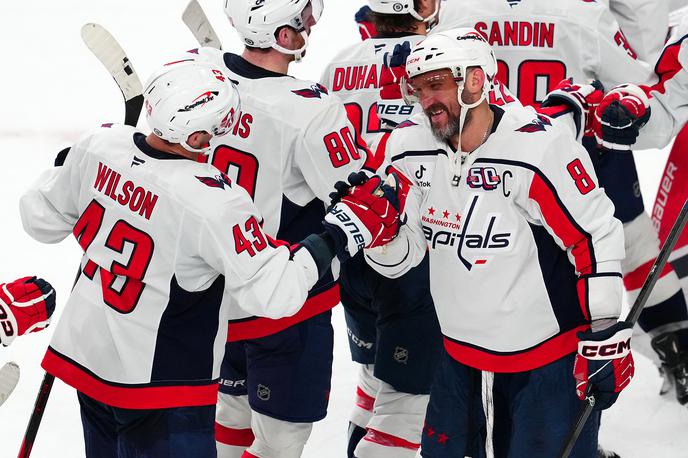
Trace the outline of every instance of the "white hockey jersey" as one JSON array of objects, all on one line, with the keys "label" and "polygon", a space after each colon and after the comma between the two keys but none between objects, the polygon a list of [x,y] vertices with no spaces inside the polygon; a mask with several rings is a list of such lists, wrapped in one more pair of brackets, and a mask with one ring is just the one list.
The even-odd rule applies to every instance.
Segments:
[{"label": "white hockey jersey", "polygon": [[508,2],[503,0],[463,0],[459,2],[450,1],[443,4],[439,26],[432,31],[458,27],[472,27],[484,36],[493,47],[498,61],[498,78],[508,86],[524,104],[539,104],[549,92],[564,78],[573,77],[574,81],[585,82],[593,78],[601,81],[606,89],[622,83],[649,84],[656,82],[656,78],[650,66],[637,59],[637,54],[629,44],[615,19],[604,4],[580,0],[525,0]]},{"label": "white hockey jersey", "polygon": [[539,367],[576,350],[577,332],[587,328],[591,320],[618,317],[622,298],[620,262],[624,255],[622,224],[613,217],[614,207],[599,185],[588,154],[567,129],[552,124],[549,118],[536,114],[529,108],[512,104],[504,109],[491,105],[496,118],[493,133],[456,171],[460,178],[458,188],[452,185],[455,152],[434,137],[425,114],[416,115],[395,129],[388,143],[391,165],[411,183],[411,189],[406,204],[407,223],[393,242],[379,249],[365,250],[368,263],[382,274],[394,278],[409,270],[429,251],[431,289],[448,353],[458,361],[478,369],[496,372],[517,372]]},{"label": "white hockey jersey", "polygon": [[[209,162],[225,173],[248,191],[264,217],[263,226],[267,232],[291,243],[299,242],[309,234],[323,232],[322,220],[335,182],[346,179],[350,173],[359,171],[367,158],[368,152],[364,142],[357,140],[355,130],[349,122],[340,100],[316,83],[269,71],[251,64],[238,55],[220,52],[212,48],[201,48],[192,52],[191,57],[210,60],[226,68],[226,73],[236,85],[241,97],[241,113],[233,131],[226,135],[212,140]],[[242,312],[231,317],[229,339],[236,340],[259,337],[273,333],[332,308],[339,302],[338,290],[331,273],[327,273],[310,293],[308,302],[296,316],[281,320],[258,319]]]},{"label": "white hockey jersey", "polygon": [[[146,144],[144,135],[127,126],[113,126],[87,136],[73,146],[63,166],[46,171],[22,198],[20,206],[24,228],[33,238],[46,243],[57,243],[73,233],[84,251],[80,271],[43,361],[43,368],[83,393],[109,405],[126,408],[158,408],[215,404],[220,366],[224,352],[229,307],[240,304],[247,313],[278,318],[296,313],[318,279],[317,265],[305,248],[292,253],[287,246],[276,247],[260,226],[261,216],[246,192],[211,166],[157,151]],[[234,299],[231,303],[221,301],[223,292]]]},{"label": "white hockey jersey", "polygon": [[[402,98],[382,100],[380,96],[381,84],[385,77],[384,54],[393,52],[395,45],[408,42],[412,48],[426,37],[404,33],[372,38],[348,47],[338,53],[326,67],[321,78],[321,83],[340,98],[346,107],[350,119],[373,153],[373,157],[379,160],[383,157],[386,139],[393,128],[420,110],[419,105],[407,105]],[[373,160],[371,168],[375,169],[378,163]]]}]

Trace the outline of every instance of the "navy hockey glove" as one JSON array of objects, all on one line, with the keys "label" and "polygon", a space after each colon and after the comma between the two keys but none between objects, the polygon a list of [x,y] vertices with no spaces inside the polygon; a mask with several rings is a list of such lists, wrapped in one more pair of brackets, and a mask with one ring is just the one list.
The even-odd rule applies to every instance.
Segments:
[{"label": "navy hockey glove", "polygon": [[395,45],[392,53],[386,53],[383,57],[383,67],[380,78],[380,97],[387,100],[394,99],[402,99],[402,94],[400,84],[402,79],[407,77],[406,66],[406,61],[411,52],[411,45],[409,41],[404,41],[403,43]]},{"label": "navy hockey glove", "polygon": [[337,256],[344,261],[363,248],[371,248],[384,245],[392,240],[397,234],[401,225],[400,210],[403,206],[408,188],[399,184],[395,174],[390,175],[384,184],[379,176],[374,176],[368,179],[366,175],[360,172],[349,175],[349,183],[339,182],[335,185],[337,192],[331,194],[333,201],[323,222],[326,229],[335,242]]},{"label": "navy hockey glove", "polygon": [[15,338],[26,333],[39,331],[48,326],[52,314],[55,308],[55,291],[49,283],[42,279],[34,277],[24,277],[9,283],[0,284],[0,342],[5,346],[9,346]]},{"label": "navy hockey glove", "polygon": [[361,39],[364,41],[370,38],[373,38],[377,36],[377,31],[373,22],[370,20],[368,15],[371,10],[369,6],[364,6],[359,9],[355,15],[355,21],[357,22],[361,36]]},{"label": "navy hockey glove", "polygon": [[545,98],[541,105],[546,110],[542,110],[543,113],[552,116],[556,116],[557,112],[551,113],[546,109],[564,105],[573,111],[573,117],[577,132],[576,137],[580,140],[581,136],[588,136],[592,137],[594,133],[595,109],[603,98],[603,86],[600,81],[594,80],[587,84],[577,84],[570,78],[561,81]]},{"label": "navy hockey glove", "polygon": [[606,94],[595,111],[595,116],[597,124],[595,135],[598,145],[607,150],[629,151],[636,142],[640,129],[648,122],[651,112],[648,97],[643,89],[633,84],[624,84],[615,87]]},{"label": "navy hockey glove", "polygon": [[590,393],[595,396],[595,410],[604,410],[611,406],[616,400],[619,394],[630,382],[634,374],[634,361],[631,353],[630,342],[632,331],[632,324],[621,321],[604,330],[598,331],[590,330],[578,333],[579,340],[578,349],[574,365],[574,376],[576,380],[576,391],[579,398],[583,401]]}]

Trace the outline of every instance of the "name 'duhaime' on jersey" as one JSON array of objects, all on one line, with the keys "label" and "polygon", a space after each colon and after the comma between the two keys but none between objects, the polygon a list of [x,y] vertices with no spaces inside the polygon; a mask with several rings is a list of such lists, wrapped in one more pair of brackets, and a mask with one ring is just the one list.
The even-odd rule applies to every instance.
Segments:
[{"label": "name 'duhaime' on jersey", "polygon": [[114,201],[149,220],[156,204],[158,199],[157,195],[137,185],[130,180],[125,180],[119,188],[119,186],[122,176],[121,174],[99,162],[97,176],[93,187],[98,191],[109,197]]}]

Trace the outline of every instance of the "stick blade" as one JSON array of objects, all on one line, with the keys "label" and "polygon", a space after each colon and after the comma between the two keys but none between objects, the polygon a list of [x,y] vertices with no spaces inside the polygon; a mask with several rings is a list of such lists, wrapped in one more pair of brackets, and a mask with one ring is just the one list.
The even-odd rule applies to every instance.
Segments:
[{"label": "stick blade", "polygon": [[91,51],[102,63],[119,86],[126,102],[142,94],[143,87],[140,80],[126,54],[120,45],[106,29],[98,24],[92,23],[86,23],[81,30],[81,35],[84,42]]},{"label": "stick blade", "polygon": [[197,0],[190,0],[182,15],[182,19],[201,46],[212,47],[221,50],[222,48],[221,42],[209,21],[205,13]]},{"label": "stick blade", "polygon": [[20,375],[20,370],[18,365],[13,362],[7,362],[0,370],[0,407],[13,391],[18,383]]}]

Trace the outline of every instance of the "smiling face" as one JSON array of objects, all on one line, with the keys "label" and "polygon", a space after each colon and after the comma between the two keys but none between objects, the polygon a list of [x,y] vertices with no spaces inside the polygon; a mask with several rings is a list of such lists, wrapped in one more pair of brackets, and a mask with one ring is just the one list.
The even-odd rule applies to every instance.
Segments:
[{"label": "smiling face", "polygon": [[413,78],[409,81],[409,85],[430,122],[433,133],[438,140],[449,142],[451,138],[459,133],[459,119],[461,108],[458,102],[458,85],[450,70],[442,69],[423,74]]}]

